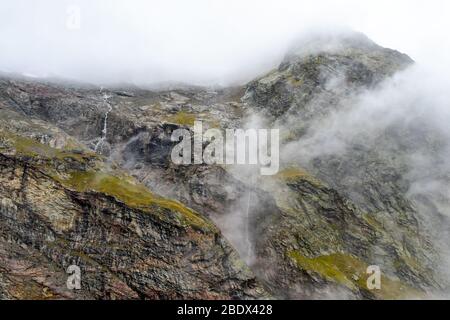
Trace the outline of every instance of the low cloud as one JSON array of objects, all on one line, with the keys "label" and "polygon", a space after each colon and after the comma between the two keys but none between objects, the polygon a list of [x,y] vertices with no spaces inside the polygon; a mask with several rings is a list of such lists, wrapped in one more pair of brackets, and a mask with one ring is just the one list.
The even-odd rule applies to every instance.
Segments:
[{"label": "low cloud", "polygon": [[168,81],[207,85],[226,85],[245,82],[278,65],[287,49],[298,36],[317,26],[325,30],[334,30],[339,27],[347,27],[363,32],[380,44],[407,52],[417,59],[427,61],[436,61],[429,56],[446,57],[450,47],[446,42],[446,32],[449,28],[448,13],[449,6],[447,1],[428,1],[425,6],[419,1],[366,1],[346,0],[337,2],[329,0],[303,1],[284,0],[278,1],[207,1],[158,0],[150,1],[138,0],[128,1],[92,0],[4,0],[0,5],[0,70],[38,76],[69,78],[94,83],[131,83],[145,85]]}]

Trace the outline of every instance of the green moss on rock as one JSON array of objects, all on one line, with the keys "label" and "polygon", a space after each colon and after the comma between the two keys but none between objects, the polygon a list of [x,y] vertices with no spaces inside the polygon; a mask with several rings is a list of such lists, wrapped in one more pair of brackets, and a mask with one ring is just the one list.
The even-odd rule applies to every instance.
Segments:
[{"label": "green moss on rock", "polygon": [[63,181],[64,184],[80,192],[95,191],[111,196],[131,207],[144,211],[148,211],[155,207],[164,208],[179,213],[180,220],[186,225],[195,227],[201,229],[216,230],[215,226],[206,220],[195,212],[176,201],[160,197],[154,194],[142,184],[135,182],[133,178],[124,175],[120,176],[116,176],[109,173],[90,171],[84,172],[71,172],[69,178]]},{"label": "green moss on rock", "polygon": [[348,254],[338,253],[310,258],[306,257],[297,251],[288,251],[287,256],[293,260],[300,269],[309,273],[313,273],[327,280],[344,286],[352,290],[362,290],[374,295],[377,298],[384,299],[418,298],[424,295],[422,292],[405,284],[400,281],[391,279],[385,276],[381,275],[381,289],[368,290],[367,285],[367,280],[369,276],[366,272],[368,265],[364,262],[353,256]]},{"label": "green moss on rock", "polygon": [[292,166],[284,169],[278,172],[279,173],[274,176],[277,178],[283,181],[289,182],[291,181],[304,180],[309,182],[316,186],[321,186],[322,184],[319,180],[314,177],[302,168]]},{"label": "green moss on rock", "polygon": [[84,162],[90,158],[100,159],[100,156],[92,152],[85,150],[81,152],[74,152],[71,150],[64,150],[53,148],[45,144],[43,144],[31,138],[20,136],[9,132],[1,131],[0,133],[0,137],[6,146],[0,146],[0,149],[14,149],[16,153],[21,156],[32,157],[38,157],[46,159],[56,159],[60,160],[71,159],[80,162]]},{"label": "green moss on rock", "polygon": [[197,113],[193,113],[184,111],[180,111],[175,114],[163,118],[162,120],[171,123],[177,124],[183,126],[193,127],[195,121],[203,121],[203,124],[210,128],[221,128],[221,122],[217,119],[211,114],[207,112]]},{"label": "green moss on rock", "polygon": [[186,126],[193,126],[195,121],[196,121],[196,115],[194,114],[183,111],[180,111],[175,114],[171,116],[169,116],[166,120],[173,123]]}]

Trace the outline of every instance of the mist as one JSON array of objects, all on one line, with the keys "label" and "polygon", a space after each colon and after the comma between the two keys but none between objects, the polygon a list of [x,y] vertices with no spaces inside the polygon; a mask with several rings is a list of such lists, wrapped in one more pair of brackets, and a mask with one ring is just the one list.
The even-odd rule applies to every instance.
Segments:
[{"label": "mist", "polygon": [[166,1],[158,0],[151,1],[137,0],[128,1],[94,0],[47,0],[36,1],[22,0],[3,0],[0,5],[0,71],[32,76],[69,79],[98,84],[116,84],[129,83],[143,86],[159,83],[169,82],[205,85],[222,85],[241,84],[277,66],[289,47],[295,43],[295,39],[313,29],[334,30],[341,28],[350,28],[364,33],[377,43],[408,53],[418,62],[448,67],[447,58],[450,47],[446,33],[450,28],[448,1],[369,1],[345,0],[337,2],[329,0],[301,1],[282,0],[278,1],[216,1],[200,0],[187,2],[179,0]]},{"label": "mist", "polygon": [[[313,122],[306,133],[299,139],[285,145],[281,151],[281,158],[283,163],[295,163],[314,172],[314,160],[319,159],[339,159],[347,161],[362,155],[354,151],[363,148],[365,156],[377,162],[377,156],[371,155],[372,151],[384,161],[383,166],[396,168],[404,176],[397,181],[405,186],[405,195],[414,205],[419,215],[420,232],[427,235],[439,253],[441,261],[435,265],[436,271],[442,273],[446,279],[450,279],[450,235],[449,231],[450,215],[450,163],[449,159],[450,155],[450,93],[447,88],[450,78],[448,74],[444,74],[427,66],[416,64],[380,83],[376,88],[357,92],[341,101],[337,110]],[[356,190],[344,184],[342,187],[357,204],[365,190]],[[329,79],[330,86],[330,90],[340,90],[339,80]],[[450,296],[447,282],[447,289],[438,293],[439,297]],[[357,179],[364,180],[360,173],[348,172]],[[285,131],[294,125],[288,122],[284,124]],[[321,102],[313,99],[312,104]],[[368,167],[367,174],[371,174]]]}]

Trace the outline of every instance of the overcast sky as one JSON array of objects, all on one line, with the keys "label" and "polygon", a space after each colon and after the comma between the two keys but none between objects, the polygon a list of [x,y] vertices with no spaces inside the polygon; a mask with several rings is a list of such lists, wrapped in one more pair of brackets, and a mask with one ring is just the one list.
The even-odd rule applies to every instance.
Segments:
[{"label": "overcast sky", "polygon": [[379,44],[405,52],[418,62],[447,70],[449,65],[450,46],[447,33],[450,28],[450,3],[446,0],[345,0],[339,1],[323,0],[303,1],[275,0],[271,1],[255,0],[72,0],[0,0],[0,70],[44,76],[56,76],[92,82],[133,82],[141,84],[165,81],[177,81],[201,84],[228,84],[238,81],[245,81],[271,68],[281,59],[287,48],[297,36],[315,28],[331,30],[342,27],[347,27],[363,32]]}]

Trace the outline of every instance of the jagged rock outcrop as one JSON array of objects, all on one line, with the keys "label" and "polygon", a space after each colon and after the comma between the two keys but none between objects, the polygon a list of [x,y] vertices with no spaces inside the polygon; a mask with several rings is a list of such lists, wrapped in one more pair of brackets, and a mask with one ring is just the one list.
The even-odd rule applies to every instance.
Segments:
[{"label": "jagged rock outcrop", "polygon": [[314,118],[322,117],[336,108],[340,99],[348,95],[352,95],[357,91],[373,87],[396,72],[405,68],[413,62],[408,56],[393,50],[380,47],[361,34],[352,34],[350,35],[318,36],[309,41],[303,41],[298,47],[294,47],[277,69],[262,77],[253,81],[248,85],[244,99],[246,103],[264,111],[264,113],[277,118],[281,116],[290,117],[296,117],[296,122],[307,122]]}]

